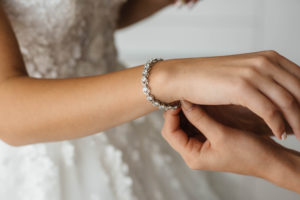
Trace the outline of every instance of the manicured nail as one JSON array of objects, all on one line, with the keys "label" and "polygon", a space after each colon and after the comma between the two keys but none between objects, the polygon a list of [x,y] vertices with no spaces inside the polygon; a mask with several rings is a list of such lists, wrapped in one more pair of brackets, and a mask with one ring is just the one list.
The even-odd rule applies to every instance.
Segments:
[{"label": "manicured nail", "polygon": [[281,140],[286,140],[287,138],[287,133],[285,131],[281,136]]},{"label": "manicured nail", "polygon": [[194,106],[195,105],[187,101],[183,100],[181,100],[181,104],[183,109],[188,112],[191,111]]}]

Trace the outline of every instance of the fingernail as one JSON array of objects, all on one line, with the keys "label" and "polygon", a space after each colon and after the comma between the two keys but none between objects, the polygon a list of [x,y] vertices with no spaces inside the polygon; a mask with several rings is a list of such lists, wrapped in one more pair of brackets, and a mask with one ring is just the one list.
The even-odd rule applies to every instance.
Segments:
[{"label": "fingernail", "polygon": [[281,140],[286,140],[287,138],[287,133],[285,131],[281,136]]},{"label": "fingernail", "polygon": [[188,112],[191,111],[194,106],[195,105],[187,101],[183,100],[181,100],[181,104],[183,109]]}]

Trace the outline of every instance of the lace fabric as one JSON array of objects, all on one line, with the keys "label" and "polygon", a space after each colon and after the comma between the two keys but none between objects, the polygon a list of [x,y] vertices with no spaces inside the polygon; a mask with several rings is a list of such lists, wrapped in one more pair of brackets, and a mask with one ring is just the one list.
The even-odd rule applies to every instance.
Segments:
[{"label": "lace fabric", "polygon": [[118,16],[118,10],[120,5],[125,0],[105,0],[95,1],[91,0],[87,1],[77,0],[53,0],[49,1],[45,0],[6,0],[1,3],[3,3],[9,17],[13,24],[26,64],[27,71],[32,77],[41,78],[49,78],[81,76],[93,75],[107,72],[118,65],[116,57],[117,53],[114,44],[114,39],[113,34],[115,30],[115,22]]}]

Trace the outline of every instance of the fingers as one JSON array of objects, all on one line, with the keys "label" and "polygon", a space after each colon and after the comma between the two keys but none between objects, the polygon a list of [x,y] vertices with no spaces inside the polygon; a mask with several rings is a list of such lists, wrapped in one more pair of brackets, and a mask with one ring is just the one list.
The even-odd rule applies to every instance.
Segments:
[{"label": "fingers", "polygon": [[162,135],[172,148],[176,151],[185,159],[188,157],[195,155],[198,155],[202,147],[203,143],[199,140],[196,138],[191,137],[189,138],[187,134],[181,129],[180,128],[179,116],[178,114],[181,109],[179,107],[178,109],[174,111],[172,110],[166,111],[164,114],[165,121],[164,126],[162,130]]},{"label": "fingers", "polygon": [[[294,107],[296,103],[299,114],[300,96],[300,67],[294,63],[282,56],[280,56],[279,62],[282,67],[286,69],[289,73],[286,73],[286,74],[285,78],[278,73],[274,74],[274,79],[278,81],[281,85],[287,88],[294,97],[296,101],[292,101],[289,107]],[[294,119],[295,122],[292,124],[288,124],[291,126],[294,133],[298,139],[299,141],[300,139],[300,118],[296,119],[298,120]]]},{"label": "fingers", "polygon": [[295,76],[299,79],[300,79],[300,67],[295,63],[291,61],[285,57],[275,51],[267,51],[267,56],[271,57],[272,60],[272,58],[276,61],[286,70],[291,74]]},{"label": "fingers", "polygon": [[171,110],[165,111],[163,115],[165,120],[164,127],[168,132],[173,132],[179,129],[180,127],[180,120],[179,113],[181,109],[182,108],[179,108],[175,110]]},{"label": "fingers", "polygon": [[201,109],[200,106],[189,103],[191,102],[185,101],[181,101],[183,111],[187,119],[199,130],[212,142],[222,134],[226,127],[222,125],[214,120],[209,116],[208,116],[206,112]]},{"label": "fingers", "polygon": [[275,104],[259,91],[251,85],[245,84],[241,88],[244,95],[241,98],[239,103],[243,106],[247,107],[263,119],[268,125],[276,136],[277,138],[281,139],[281,135],[285,132],[285,125],[284,120],[280,112]]},{"label": "fingers", "polygon": [[[294,113],[299,113],[300,99],[300,70],[299,66],[278,53],[274,51],[265,51],[261,53],[268,57],[267,62],[264,62],[264,66],[258,67],[258,70],[264,74],[269,76],[287,92],[279,92],[281,97],[281,109],[285,108],[284,109],[283,113],[286,119],[293,130],[293,131],[300,141],[300,120],[299,116]],[[288,113],[293,113],[295,114],[287,114]],[[289,94],[288,96],[287,91]]]},{"label": "fingers", "polygon": [[258,67],[258,70],[262,72],[264,74],[270,76],[278,83],[285,88],[300,102],[300,67],[279,54],[275,52],[275,54],[272,50],[271,53],[267,53],[265,54],[269,54],[269,63],[265,63],[266,67]]},{"label": "fingers", "polygon": [[300,102],[300,91],[299,93],[300,87],[300,79],[295,76],[279,66],[270,66],[270,68],[266,73],[266,75],[268,75],[272,77],[275,81],[285,88]]},{"label": "fingers", "polygon": [[[281,86],[270,78],[257,74],[255,80],[252,80],[252,84],[256,87],[278,106],[280,109],[284,117],[292,128],[293,128],[294,132],[298,132],[300,128],[300,109],[299,104],[294,96],[286,89]],[[282,135],[276,135],[283,139]]]},{"label": "fingers", "polygon": [[179,113],[181,109],[179,108],[175,110],[169,110],[164,112],[164,118],[165,120],[164,125],[162,129],[162,135],[166,141],[170,144],[171,147],[179,153],[182,154],[185,150],[185,148],[188,143],[189,139],[186,133],[180,129],[179,115],[177,114]]}]

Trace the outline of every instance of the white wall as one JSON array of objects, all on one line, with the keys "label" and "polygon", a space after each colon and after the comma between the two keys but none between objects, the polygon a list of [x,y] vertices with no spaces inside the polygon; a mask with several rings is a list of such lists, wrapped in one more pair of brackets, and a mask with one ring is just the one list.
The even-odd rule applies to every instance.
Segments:
[{"label": "white wall", "polygon": [[296,62],[300,63],[300,57],[299,53],[300,47],[300,11],[300,0],[204,0],[191,10],[187,8],[178,9],[174,7],[170,7],[150,18],[129,28],[119,31],[116,35],[116,39],[120,52],[120,58],[129,65],[142,63],[151,56],[160,56],[166,58],[200,56],[219,55],[261,50],[266,49],[274,49],[278,51]]},{"label": "white wall", "polygon": [[[273,49],[300,65],[300,0],[204,0],[192,9],[184,8],[178,9],[174,7],[169,7],[152,17],[135,25],[116,33],[116,40],[119,51],[120,59],[129,66],[133,66],[142,64],[148,59],[152,57],[172,58],[181,57],[193,57],[212,56]],[[224,199],[237,199],[246,200],[250,199],[261,200],[271,199],[276,200],[293,200],[300,199],[296,194],[280,188],[259,179],[235,175],[225,175],[241,184],[241,188],[236,188],[235,197],[229,195],[230,191],[234,189],[226,185],[226,179],[221,178],[220,174],[216,173],[211,175],[211,180],[218,189],[218,191],[224,192]],[[287,141],[282,144],[300,150],[300,143],[294,137],[290,137]],[[249,190],[253,191],[253,195],[245,197],[242,190]]]}]

